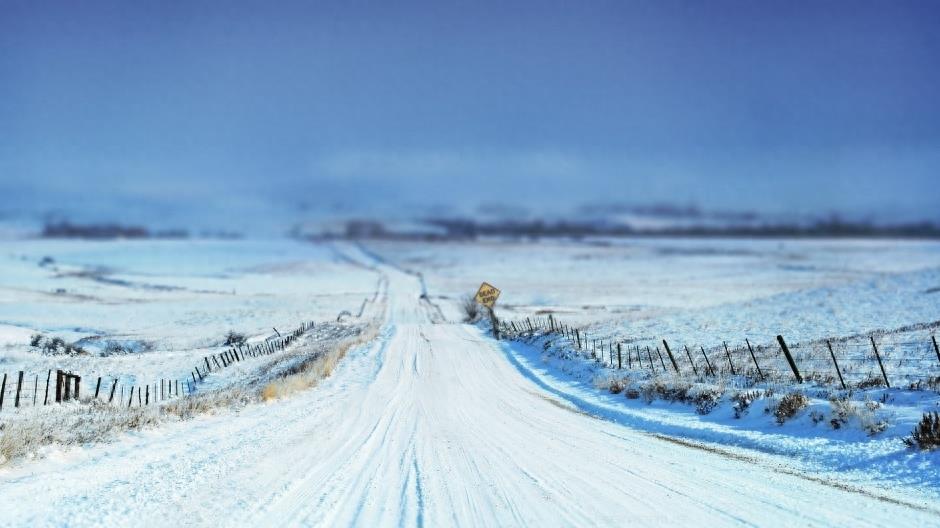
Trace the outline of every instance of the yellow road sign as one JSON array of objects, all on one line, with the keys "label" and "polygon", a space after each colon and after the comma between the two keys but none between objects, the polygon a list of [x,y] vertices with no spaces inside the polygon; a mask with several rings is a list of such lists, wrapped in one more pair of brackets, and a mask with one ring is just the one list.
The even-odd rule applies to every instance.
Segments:
[{"label": "yellow road sign", "polygon": [[500,294],[500,290],[484,281],[475,296],[475,301],[482,305],[492,309]]}]

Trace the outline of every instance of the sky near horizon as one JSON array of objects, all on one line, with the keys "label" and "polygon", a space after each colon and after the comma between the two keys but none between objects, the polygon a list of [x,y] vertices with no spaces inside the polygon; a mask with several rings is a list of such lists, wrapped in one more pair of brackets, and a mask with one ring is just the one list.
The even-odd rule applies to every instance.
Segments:
[{"label": "sky near horizon", "polygon": [[464,204],[486,201],[550,206],[558,202],[692,202],[704,208],[818,211],[866,211],[893,207],[936,219],[940,167],[940,3],[931,1],[785,2],[724,1],[510,2],[28,2],[0,0],[0,191],[10,196],[62,195],[157,203],[253,194],[309,203]]}]

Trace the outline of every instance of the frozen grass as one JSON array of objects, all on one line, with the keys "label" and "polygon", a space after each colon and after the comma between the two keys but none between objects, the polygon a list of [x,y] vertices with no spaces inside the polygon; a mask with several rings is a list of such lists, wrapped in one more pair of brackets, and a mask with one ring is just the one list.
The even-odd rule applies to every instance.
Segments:
[{"label": "frozen grass", "polygon": [[261,389],[260,396],[262,400],[267,401],[286,397],[300,391],[314,387],[319,381],[328,377],[332,374],[336,367],[350,349],[370,342],[376,337],[379,325],[376,321],[356,336],[342,340],[332,346],[322,354],[315,355],[293,367],[282,376],[268,383]]},{"label": "frozen grass", "polygon": [[94,443],[106,440],[122,432],[138,429],[168,421],[186,420],[198,415],[226,408],[238,408],[258,399],[248,388],[229,388],[223,390],[193,395],[159,405],[129,408],[112,406],[100,401],[88,400],[66,404],[56,407],[44,407],[38,412],[16,416],[8,421],[0,424],[0,466],[20,458],[35,456],[43,446],[53,445],[72,446]]}]

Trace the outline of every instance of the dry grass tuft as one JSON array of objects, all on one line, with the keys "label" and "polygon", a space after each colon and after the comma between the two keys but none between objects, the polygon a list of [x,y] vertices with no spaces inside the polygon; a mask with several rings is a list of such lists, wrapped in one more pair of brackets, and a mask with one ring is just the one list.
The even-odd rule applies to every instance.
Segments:
[{"label": "dry grass tuft", "polygon": [[370,342],[378,335],[378,325],[372,325],[364,332],[354,337],[341,341],[324,353],[317,355],[295,367],[286,375],[270,382],[261,389],[260,396],[263,402],[286,397],[297,392],[314,387],[321,380],[331,376],[335,369],[351,348]]}]

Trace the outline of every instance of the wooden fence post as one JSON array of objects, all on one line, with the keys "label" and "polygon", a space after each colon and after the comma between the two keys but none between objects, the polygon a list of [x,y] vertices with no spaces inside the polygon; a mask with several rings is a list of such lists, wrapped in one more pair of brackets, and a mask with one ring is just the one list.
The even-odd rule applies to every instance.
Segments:
[{"label": "wooden fence post", "polygon": [[647,345],[646,348],[646,350],[648,354],[649,363],[650,365],[650,369],[654,371],[655,370],[654,367],[652,358],[651,354],[650,349]]},{"label": "wooden fence post", "polygon": [[782,335],[777,335],[777,340],[782,350],[795,377],[799,383],[803,383],[803,379],[799,372],[797,366],[794,361],[786,344]]},{"label": "wooden fence post", "polygon": [[726,342],[723,341],[723,345],[726,352],[727,357],[732,375],[736,375],[735,367],[734,367],[731,355]]},{"label": "wooden fence post", "polygon": [[883,375],[884,380],[887,387],[890,388],[890,384],[883,365],[879,352],[872,336],[870,336],[870,340],[880,368]]},{"label": "wooden fence post", "polygon": [[206,366],[206,370],[207,372],[211,371],[211,367],[209,363],[208,357],[204,357],[205,362]]},{"label": "wooden fence post", "polygon": [[81,377],[76,375],[72,375],[75,383],[74,390],[74,399],[78,400],[79,398],[80,400],[80,387]]},{"label": "wooden fence post", "polygon": [[622,369],[622,362],[621,347],[621,343],[617,342],[618,364],[618,370]]},{"label": "wooden fence post", "polygon": [[676,373],[680,373],[678,366],[665,339],[662,340],[667,354],[670,359]]},{"label": "wooden fence post", "polygon": [[931,338],[938,360],[939,363],[940,361],[940,348],[937,343],[935,336],[931,336]]},{"label": "wooden fence post", "polygon": [[581,349],[581,342],[580,333],[578,329],[577,330],[576,328],[575,333],[577,340],[577,346],[580,351]]},{"label": "wooden fence post", "polygon": [[130,396],[128,400],[128,408],[130,408],[131,407],[134,393],[134,386],[132,385],[130,389]]},{"label": "wooden fence post", "polygon": [[43,403],[44,406],[48,404],[48,400],[49,386],[51,378],[51,369],[49,369],[47,375],[47,381],[45,389],[44,404]]},{"label": "wooden fence post", "polygon": [[757,361],[751,345],[750,344],[748,339],[746,338],[746,342],[750,355],[751,356],[759,375],[760,379],[764,381],[764,376]]},{"label": "wooden fence post", "polygon": [[116,378],[115,377],[112,387],[108,401],[110,404],[113,400],[118,383],[118,379]]},{"label": "wooden fence post", "polygon": [[697,377],[697,368],[695,365],[690,352],[687,346],[688,345],[684,345],[684,348],[687,353],[687,356],[689,360],[693,370],[694,373]]},{"label": "wooden fence post", "polygon": [[34,378],[34,392],[32,404],[35,408],[37,402],[38,382],[38,374],[36,374]]},{"label": "wooden fence post", "polygon": [[829,340],[827,340],[826,343],[831,356],[833,362],[843,390],[846,389],[846,385],[845,385],[841,371],[834,354],[833,349]]},{"label": "wooden fence post", "polygon": [[96,388],[94,397],[97,401],[98,398],[101,385],[101,377],[99,376],[97,380]]},{"label": "wooden fence post", "polygon": [[56,403],[61,403],[62,399],[63,372],[61,370],[57,370],[56,387],[56,395],[55,399]]},{"label": "wooden fence post", "polygon": [[71,387],[70,374],[63,373],[63,384],[64,388],[63,392],[63,401],[69,401],[71,398]]},{"label": "wooden fence post", "polygon": [[144,405],[149,405],[149,382],[145,390],[145,396]]},{"label": "wooden fence post", "polygon": [[5,372],[3,375],[2,383],[0,383],[0,409],[2,409],[3,402],[4,398],[7,375]]}]

